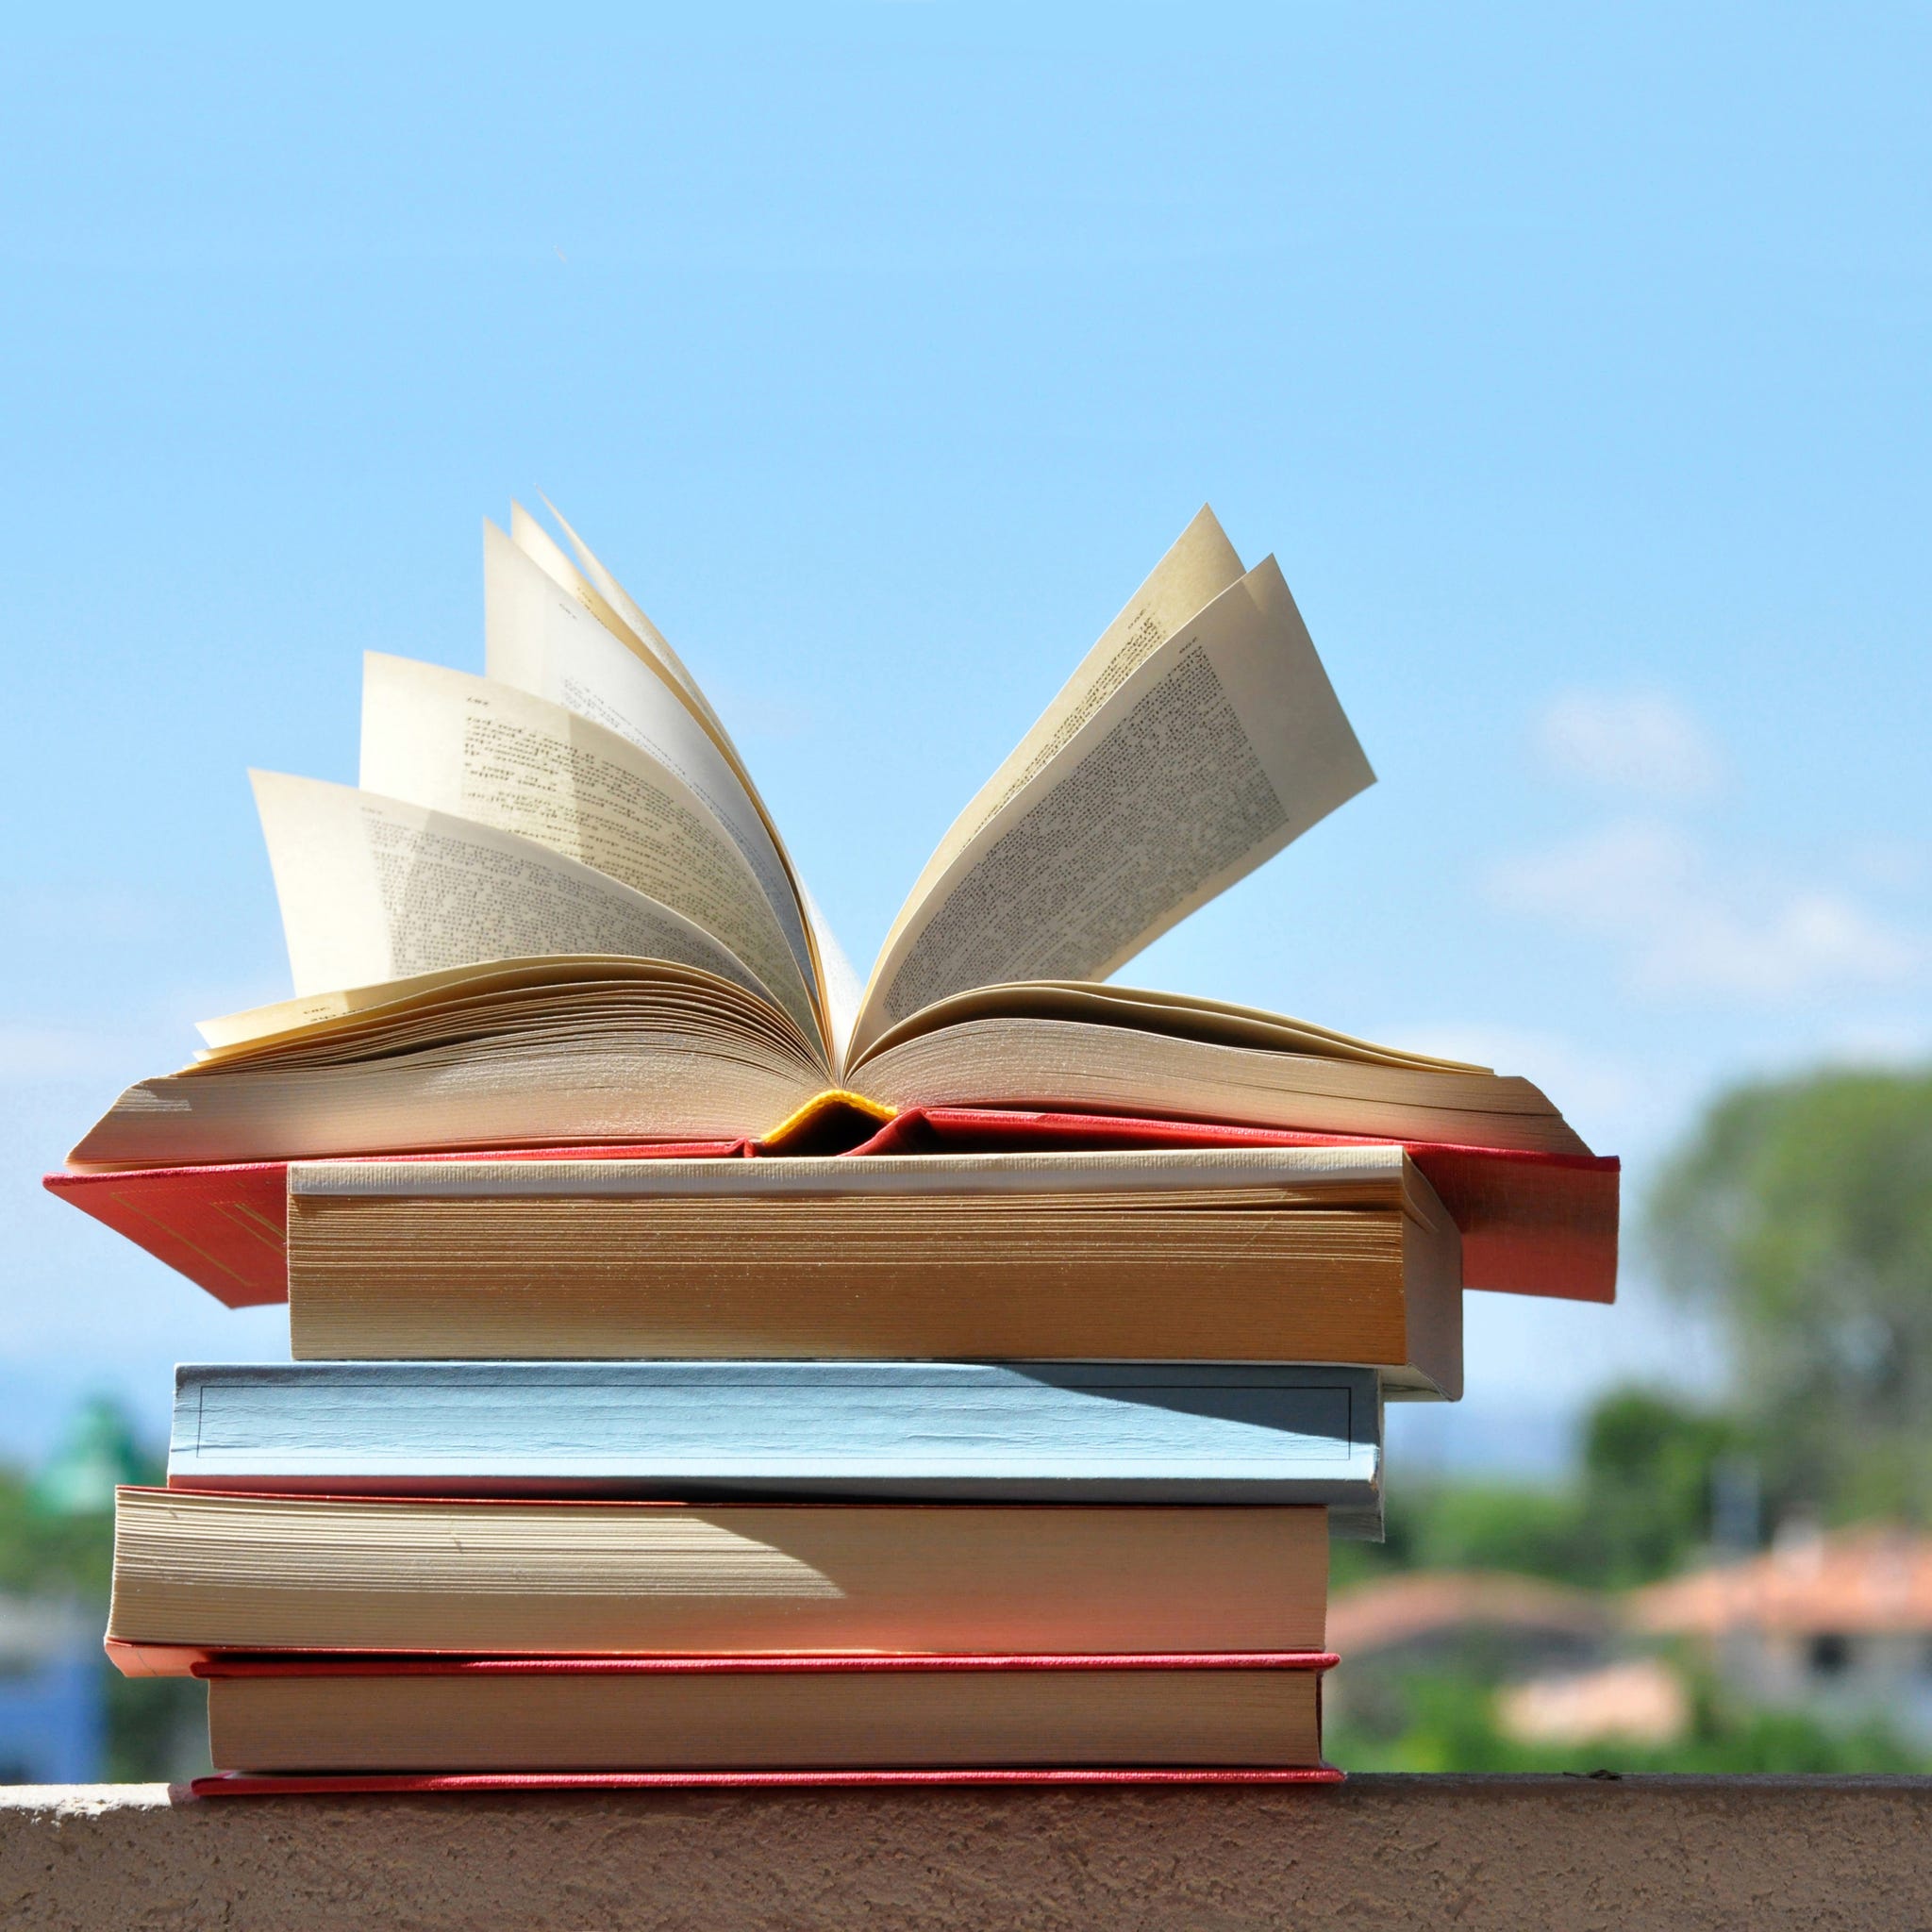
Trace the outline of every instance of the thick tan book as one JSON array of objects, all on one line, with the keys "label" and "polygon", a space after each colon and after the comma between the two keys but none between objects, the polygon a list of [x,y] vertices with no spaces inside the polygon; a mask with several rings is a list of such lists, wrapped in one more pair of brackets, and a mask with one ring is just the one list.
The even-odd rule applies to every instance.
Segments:
[{"label": "thick tan book", "polygon": [[222,1771],[275,1774],[904,1770],[1023,1767],[1314,1767],[1321,1761],[1320,1672],[1331,1657],[1302,1656],[736,1658],[693,1660],[434,1662],[407,1659],[335,1664],[311,1659],[225,1660],[208,1671],[210,1755]]},{"label": "thick tan book", "polygon": [[[954,823],[907,897],[863,985],[845,962],[716,710],[647,616],[572,532],[575,560],[527,515],[485,535],[486,676],[373,653],[365,662],[359,788],[262,773],[255,780],[296,988],[293,1000],[207,1024],[196,1065],[129,1089],[71,1155],[79,1169],[133,1169],[409,1151],[763,1137],[828,1091],[880,1118],[907,1108],[983,1106],[1134,1114],[1574,1156],[1589,1150],[1529,1082],[1226,1003],[1102,984],[1156,938],[1297,839],[1374,779],[1274,559],[1248,569],[1205,508],[1103,633],[1047,709]],[[866,811],[902,810],[841,771],[827,774]]]},{"label": "thick tan book", "polygon": [[174,1648],[187,1669],[197,1654],[227,1650],[594,1655],[807,1652],[1068,1654],[1320,1650],[1328,1574],[1325,1512],[1319,1507],[1257,1506],[782,1505],[701,1507],[666,1504],[239,1496],[126,1487],[118,1492],[110,1639],[134,1671],[166,1671]]},{"label": "thick tan book", "polygon": [[676,1161],[331,1162],[290,1170],[289,1273],[292,1351],[298,1359],[699,1357],[1352,1362],[1378,1369],[1387,1392],[1457,1397],[1461,1388],[1461,1248],[1455,1225],[1402,1148],[1372,1146]]}]

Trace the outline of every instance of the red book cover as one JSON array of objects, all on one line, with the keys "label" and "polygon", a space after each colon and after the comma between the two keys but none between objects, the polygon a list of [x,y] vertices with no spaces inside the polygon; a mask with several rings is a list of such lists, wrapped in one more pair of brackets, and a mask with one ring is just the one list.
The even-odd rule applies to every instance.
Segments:
[{"label": "red book cover", "polygon": [[1298,1785],[1324,1786],[1343,1783],[1342,1771],[1324,1765],[1307,1768],[1133,1768],[922,1769],[806,1771],[400,1774],[271,1775],[237,1773],[211,1774],[192,1780],[189,1789],[196,1798],[358,1795],[450,1795],[506,1792],[724,1790],[867,1789],[910,1787]]},{"label": "red book cover", "polygon": [[[1614,1156],[1574,1155],[1413,1141],[1402,1142],[1461,1231],[1466,1287],[1609,1304],[1615,1295],[1621,1164]],[[1356,1136],[1172,1120],[996,1108],[910,1108],[883,1126],[854,1154],[1006,1151],[1058,1147],[1068,1150],[1391,1144],[1385,1137]]]},{"label": "red book cover", "polygon": [[[229,1772],[195,1779],[191,1788],[197,1797],[354,1794],[424,1794],[528,1790],[850,1788],[1025,1785],[1330,1784],[1342,1781],[1342,1773],[1325,1765],[1309,1767],[1076,1767],[787,1770],[275,1775]],[[776,1654],[702,1657],[451,1659],[405,1657],[318,1659],[239,1655],[207,1658],[192,1670],[201,1677],[422,1674],[608,1674],[722,1673],[736,1674],[1134,1670],[1327,1670],[1338,1660],[1330,1652],[1048,1656],[849,1656]]]},{"label": "red book cover", "polygon": [[[1404,1144],[1461,1230],[1466,1286],[1603,1304],[1615,1299],[1620,1176],[1618,1158],[1410,1141]],[[286,1301],[286,1161],[47,1175],[43,1184],[233,1307]],[[939,1152],[1385,1144],[1374,1138],[1076,1113],[962,1108],[908,1109],[847,1150],[847,1156]],[[397,1158],[469,1159],[734,1158],[775,1151],[768,1142],[717,1141],[447,1152]]]},{"label": "red book cover", "polygon": [[[287,1301],[287,1160],[271,1161],[97,1172],[59,1172],[43,1176],[44,1188],[128,1239],[233,1308]],[[400,1159],[730,1158],[745,1154],[753,1144],[741,1140],[503,1150],[471,1150],[386,1157]]]},{"label": "red book cover", "polygon": [[528,1656],[472,1657],[406,1653],[366,1654],[358,1656],[247,1652],[206,1653],[188,1674],[198,1678],[438,1675],[442,1676],[798,1675],[1124,1671],[1327,1671],[1340,1662],[1336,1653],[1312,1651],[1180,1653],[862,1653],[749,1652],[702,1656],[668,1654],[589,1657]]}]

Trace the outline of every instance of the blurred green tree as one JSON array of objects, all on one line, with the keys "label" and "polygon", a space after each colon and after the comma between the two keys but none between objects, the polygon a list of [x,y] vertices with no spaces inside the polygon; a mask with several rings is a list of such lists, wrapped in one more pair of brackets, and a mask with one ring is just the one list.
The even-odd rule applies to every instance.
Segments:
[{"label": "blurred green tree", "polygon": [[1728,1704],[1707,1680],[1692,1679],[1692,1723],[1686,1736],[1670,1743],[1642,1744],[1613,1739],[1570,1744],[1523,1742],[1507,1736],[1497,1725],[1494,1683],[1467,1674],[1435,1670],[1408,1672],[1398,1680],[1400,1726],[1393,1731],[1342,1721],[1330,1726],[1324,1741],[1328,1757],[1351,1772],[1571,1773],[1599,1769],[1624,1774],[1651,1773],[1739,1774],[1921,1774],[1930,1768],[1924,1753],[1881,1724],[1850,1730],[1832,1727],[1802,1712],[1751,1709]]},{"label": "blurred green tree", "polygon": [[1774,1503],[1813,1505],[1837,1521],[1881,1515],[1932,1523],[1932,1074],[1838,1071],[1741,1088],[1715,1104],[1652,1196],[1648,1232],[1670,1287],[1717,1316],[1729,1336],[1737,1373],[1736,1407],[1752,1436]]},{"label": "blurred green tree", "polygon": [[[118,1481],[158,1483],[165,1474],[161,1459],[142,1446],[126,1410],[109,1397],[85,1402],[72,1417],[51,1459],[32,1479],[0,1466],[0,1594],[71,1600],[86,1607],[105,1629],[109,1593],[113,1538],[113,1487]],[[106,1689],[108,1724],[108,1776],[133,1781],[161,1780],[205,1768],[202,1685],[185,1679],[125,1679],[102,1658],[100,1668]]]},{"label": "blurred green tree", "polygon": [[165,1472],[139,1445],[131,1417],[118,1399],[103,1394],[89,1398],[76,1409],[52,1457],[33,1479],[28,1495],[33,1507],[45,1516],[60,1518],[112,1517],[116,1486],[163,1480]]},{"label": "blurred green tree", "polygon": [[1673,1394],[1630,1388],[1607,1394],[1591,1408],[1584,1431],[1578,1528],[1584,1546],[1574,1579],[1617,1589],[1673,1574],[1704,1549],[1711,1540],[1711,1507],[1715,1474],[1721,1462],[1739,1452],[1742,1432],[1731,1417],[1687,1404]]},{"label": "blurred green tree", "polygon": [[1714,1472],[1746,1444],[1745,1433],[1734,1419],[1657,1389],[1623,1388],[1599,1397],[1584,1422],[1579,1467],[1560,1488],[1494,1480],[1391,1483],[1386,1506],[1387,1538],[1381,1545],[1339,1541],[1331,1549],[1331,1586],[1339,1591],[1409,1568],[1504,1571],[1589,1587],[1619,1589],[1671,1575],[1710,1543]]}]

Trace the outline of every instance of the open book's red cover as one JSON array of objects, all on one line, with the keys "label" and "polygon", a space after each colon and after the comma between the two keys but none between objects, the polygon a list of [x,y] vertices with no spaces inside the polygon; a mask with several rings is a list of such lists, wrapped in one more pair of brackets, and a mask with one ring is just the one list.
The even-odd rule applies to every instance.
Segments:
[{"label": "open book's red cover", "polygon": [[[1530,1152],[1430,1142],[1403,1143],[1461,1229],[1466,1286],[1607,1304],[1615,1293],[1621,1163],[1613,1157]],[[48,1174],[43,1185],[175,1268],[232,1307],[286,1301],[287,1161]],[[1131,1117],[980,1108],[920,1108],[904,1111],[847,1151],[847,1156],[941,1152],[1388,1144],[1385,1139]],[[749,1140],[458,1150],[398,1159],[734,1158],[807,1150]]]},{"label": "open book's red cover", "polygon": [[[267,1774],[229,1772],[197,1779],[191,1788],[197,1797],[345,1793],[449,1793],[516,1790],[835,1788],[839,1787],[1164,1784],[1323,1784],[1341,1781],[1341,1772],[1322,1765],[1296,1767],[1051,1767],[526,1773]],[[458,1659],[398,1656],[354,1658],[233,1655],[208,1657],[193,1669],[198,1677],[434,1674],[499,1675],[749,1674],[1125,1670],[1328,1670],[1339,1660],[1330,1652],[1174,1654],[907,1656],[779,1653],[703,1657],[541,1658]]]}]

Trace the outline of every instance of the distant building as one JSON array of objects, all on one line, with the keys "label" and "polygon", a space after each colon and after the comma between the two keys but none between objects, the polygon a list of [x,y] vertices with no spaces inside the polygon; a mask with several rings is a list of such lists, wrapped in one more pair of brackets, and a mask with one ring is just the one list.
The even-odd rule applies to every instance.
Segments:
[{"label": "distant building", "polygon": [[1599,1593],[1504,1573],[1422,1571],[1403,1574],[1338,1593],[1328,1608],[1328,1643],[1342,1661],[1324,1687],[1324,1700],[1337,1720],[1391,1735],[1403,1726],[1403,1677],[1413,1673],[1449,1673],[1500,1686],[1591,1673],[1609,1660],[1618,1627],[1612,1605]]},{"label": "distant building", "polygon": [[1344,1660],[1374,1656],[1381,1665],[1409,1663],[1434,1668],[1469,1667],[1518,1676],[1557,1667],[1581,1668],[1601,1661],[1615,1626],[1614,1613],[1602,1594],[1506,1573],[1417,1570],[1339,1593],[1329,1606],[1328,1643]]},{"label": "distant building", "polygon": [[1682,1639],[1698,1646],[1732,1694],[1754,1704],[1805,1710],[1829,1723],[1880,1719],[1912,1741],[1932,1745],[1932,1538],[1879,1525],[1832,1534],[1805,1527],[1782,1534],[1769,1552],[1748,1559],[1719,1564],[1635,1591],[1627,1601],[1628,1625],[1639,1633]]},{"label": "distant building", "polygon": [[1499,1730],[1521,1742],[1558,1746],[1613,1742],[1657,1747],[1674,1742],[1690,1729],[1692,1718],[1691,1699],[1681,1676],[1659,1658],[1641,1657],[1606,1663],[1585,1671],[1540,1675],[1504,1687],[1496,1697],[1495,1715]]},{"label": "distant building", "polygon": [[105,1775],[107,1740],[104,1675],[96,1619],[75,1607],[0,1597],[0,1783],[90,1783]]}]

